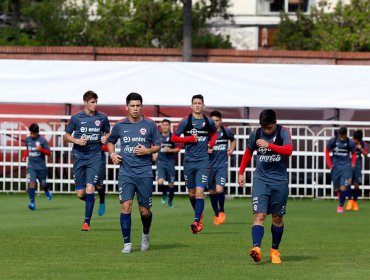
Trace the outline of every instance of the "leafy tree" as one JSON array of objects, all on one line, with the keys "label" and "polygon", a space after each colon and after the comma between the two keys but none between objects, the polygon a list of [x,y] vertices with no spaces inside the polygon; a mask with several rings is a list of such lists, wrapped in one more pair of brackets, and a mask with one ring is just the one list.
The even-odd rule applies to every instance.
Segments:
[{"label": "leafy tree", "polygon": [[370,0],[351,0],[350,4],[346,5],[339,1],[332,11],[328,13],[328,3],[322,0],[317,7],[313,7],[310,13],[306,15],[299,11],[296,14],[296,20],[290,19],[288,15],[284,13],[281,14],[281,20],[279,30],[275,38],[275,43],[279,48],[291,50],[314,50],[335,51],[366,52],[370,51]]},{"label": "leafy tree", "polygon": [[[96,46],[125,47],[155,47],[178,48],[182,47],[183,21],[182,14],[183,5],[181,0],[84,0],[76,5],[76,1],[66,0],[55,0],[51,1],[43,0],[35,1],[19,0],[15,1],[7,0],[0,0],[0,4],[11,6],[11,2],[18,2],[17,7],[22,22],[31,23],[32,29],[23,29],[17,24],[7,31],[0,27],[0,35],[5,40],[0,40],[0,44],[6,44],[12,40],[12,44],[31,45],[55,45],[62,46],[66,45],[77,46],[91,45]],[[193,5],[192,16],[192,23],[194,47],[201,48],[207,47],[218,48],[232,48],[228,38],[211,34],[205,27],[207,20],[214,16],[228,18],[227,9],[230,5],[228,0],[201,0]],[[22,33],[29,34],[28,39],[17,35]]]}]

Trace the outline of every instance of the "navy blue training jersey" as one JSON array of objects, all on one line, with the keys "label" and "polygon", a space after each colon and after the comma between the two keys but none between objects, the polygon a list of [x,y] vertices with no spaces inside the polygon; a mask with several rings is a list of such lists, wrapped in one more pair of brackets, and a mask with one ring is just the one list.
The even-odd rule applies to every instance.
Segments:
[{"label": "navy blue training jersey", "polygon": [[[187,143],[185,147],[185,161],[192,161],[207,160],[209,159],[208,152],[208,142],[210,139],[209,132],[216,132],[216,127],[213,119],[207,117],[210,127],[210,131],[205,131],[206,125],[204,118],[199,119],[192,117],[192,125],[193,129],[189,133],[198,135],[198,141],[194,143]],[[188,125],[188,117],[184,117],[186,118],[182,119],[174,135],[180,136],[185,133]]]},{"label": "navy blue training jersey", "polygon": [[108,119],[106,115],[97,111],[92,117],[88,115],[83,111],[72,116],[71,119],[66,128],[66,132],[73,135],[74,139],[79,139],[83,135],[88,139],[87,144],[84,146],[74,144],[72,152],[75,158],[84,159],[88,159],[94,156],[100,156],[102,148],[101,138],[104,134],[109,133],[110,129],[110,125]]},{"label": "navy blue training jersey", "polygon": [[42,146],[40,147],[44,149],[50,151],[49,145],[45,138],[39,135],[36,139],[34,139],[30,136],[27,137],[25,141],[26,141],[26,145],[29,152],[28,155],[28,163],[27,167],[33,169],[38,170],[42,170],[46,169],[45,155],[36,149],[36,146]]},{"label": "navy blue training jersey", "polygon": [[[210,154],[210,158],[209,158],[211,166],[216,168],[220,167],[224,167],[227,166],[228,160],[227,150],[229,146],[229,141],[233,141],[235,138],[234,139],[234,134],[229,128],[225,128],[224,127],[224,131],[221,128],[220,128],[217,133],[217,140],[215,145],[213,148],[213,153]],[[224,133],[225,130],[226,134],[225,136]]]},{"label": "navy blue training jersey", "polygon": [[135,154],[135,146],[142,145],[149,149],[152,145],[156,146],[160,146],[160,138],[157,126],[154,121],[144,118],[141,121],[133,123],[126,118],[125,119],[115,124],[109,137],[108,142],[115,144],[120,140],[120,154],[122,157],[122,161],[120,167],[120,176],[143,177],[153,177],[152,168],[152,154],[139,156]]},{"label": "navy blue training jersey", "polygon": [[332,137],[329,141],[327,145],[327,147],[331,152],[332,150],[332,162],[333,166],[337,169],[347,168],[351,168],[351,159],[350,155],[355,152],[356,148],[356,147],[353,141],[352,141],[348,138],[344,141],[339,141],[341,140],[337,137]]},{"label": "navy blue training jersey", "polygon": [[[267,148],[260,147],[256,149],[258,153],[256,156],[256,168],[254,174],[254,180],[261,181],[267,184],[275,184],[283,181],[287,181],[288,179],[287,169],[285,163],[285,156],[272,152],[271,149]],[[292,143],[290,132],[286,127],[281,127],[280,134],[282,141],[282,146],[287,145]],[[277,131],[271,135],[266,135],[261,128],[259,140],[260,138],[270,143],[274,143],[277,136]],[[255,148],[256,137],[257,129],[254,129],[250,135],[247,146],[252,152]]]},{"label": "navy blue training jersey", "polygon": [[177,153],[169,152],[163,152],[164,148],[169,147],[167,148],[173,149],[179,146],[179,145],[171,141],[171,133],[165,134],[160,134],[161,149],[158,153],[157,163],[159,164],[174,165],[175,163],[175,158],[177,155]]},{"label": "navy blue training jersey", "polygon": [[[355,149],[356,155],[356,167],[363,169],[362,168],[362,152],[356,145],[356,151]],[[365,141],[361,141],[361,148],[364,149],[368,149],[368,145]]]}]

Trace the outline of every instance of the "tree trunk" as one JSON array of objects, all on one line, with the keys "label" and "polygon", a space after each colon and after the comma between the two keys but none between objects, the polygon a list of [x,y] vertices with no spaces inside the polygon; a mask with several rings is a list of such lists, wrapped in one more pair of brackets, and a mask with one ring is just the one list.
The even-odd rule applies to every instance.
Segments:
[{"label": "tree trunk", "polygon": [[184,5],[183,12],[183,62],[187,62],[191,61],[192,53],[192,0],[183,0]]}]

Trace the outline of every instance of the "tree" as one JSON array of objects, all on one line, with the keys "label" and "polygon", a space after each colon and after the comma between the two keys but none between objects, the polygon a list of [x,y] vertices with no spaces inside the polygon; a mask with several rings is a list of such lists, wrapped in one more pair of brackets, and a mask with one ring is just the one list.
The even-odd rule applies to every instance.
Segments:
[{"label": "tree", "polygon": [[366,52],[370,51],[370,0],[351,0],[350,4],[346,5],[339,1],[332,11],[328,12],[328,4],[324,1],[320,1],[317,7],[313,7],[310,13],[306,15],[299,11],[296,14],[296,20],[290,19],[288,15],[284,13],[281,14],[281,20],[278,33],[276,34],[275,43],[278,48],[293,50],[313,50],[336,51],[361,52]]},{"label": "tree", "polygon": [[[118,47],[154,47],[181,48],[183,41],[183,5],[181,0],[84,0],[79,2],[68,0],[55,0],[51,1],[43,0],[35,1],[19,0],[20,4],[20,15],[21,21],[29,23],[33,26],[32,30],[22,30],[18,25],[7,31],[7,35],[4,40],[0,40],[0,44],[5,44],[11,40],[12,44],[31,45],[59,45],[86,46],[84,45]],[[221,16],[228,19],[227,9],[230,5],[228,0],[200,0],[192,7],[192,39],[196,48],[210,47],[215,48],[232,48],[228,38],[214,35],[205,29],[206,21],[213,16]],[[29,34],[27,40],[20,40],[19,33]],[[0,27],[0,36],[6,32]],[[9,2],[10,0],[0,0]]]}]

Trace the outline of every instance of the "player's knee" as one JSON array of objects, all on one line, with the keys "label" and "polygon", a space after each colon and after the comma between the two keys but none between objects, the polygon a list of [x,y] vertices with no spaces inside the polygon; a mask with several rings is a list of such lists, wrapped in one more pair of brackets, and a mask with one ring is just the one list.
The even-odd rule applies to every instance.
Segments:
[{"label": "player's knee", "polygon": [[276,226],[281,227],[283,224],[283,217],[278,215],[272,215],[272,223]]},{"label": "player's knee", "polygon": [[90,184],[87,184],[86,187],[86,193],[91,194],[93,194],[95,190],[95,186]]},{"label": "player's knee", "polygon": [[168,188],[172,189],[174,187],[174,183],[169,183],[168,186]]},{"label": "player's knee", "polygon": [[164,183],[164,179],[160,178],[161,179],[157,179],[159,180],[157,181],[159,185],[163,185]]},{"label": "player's knee", "polygon": [[209,192],[211,194],[216,194],[216,190],[214,189],[210,189]]}]

